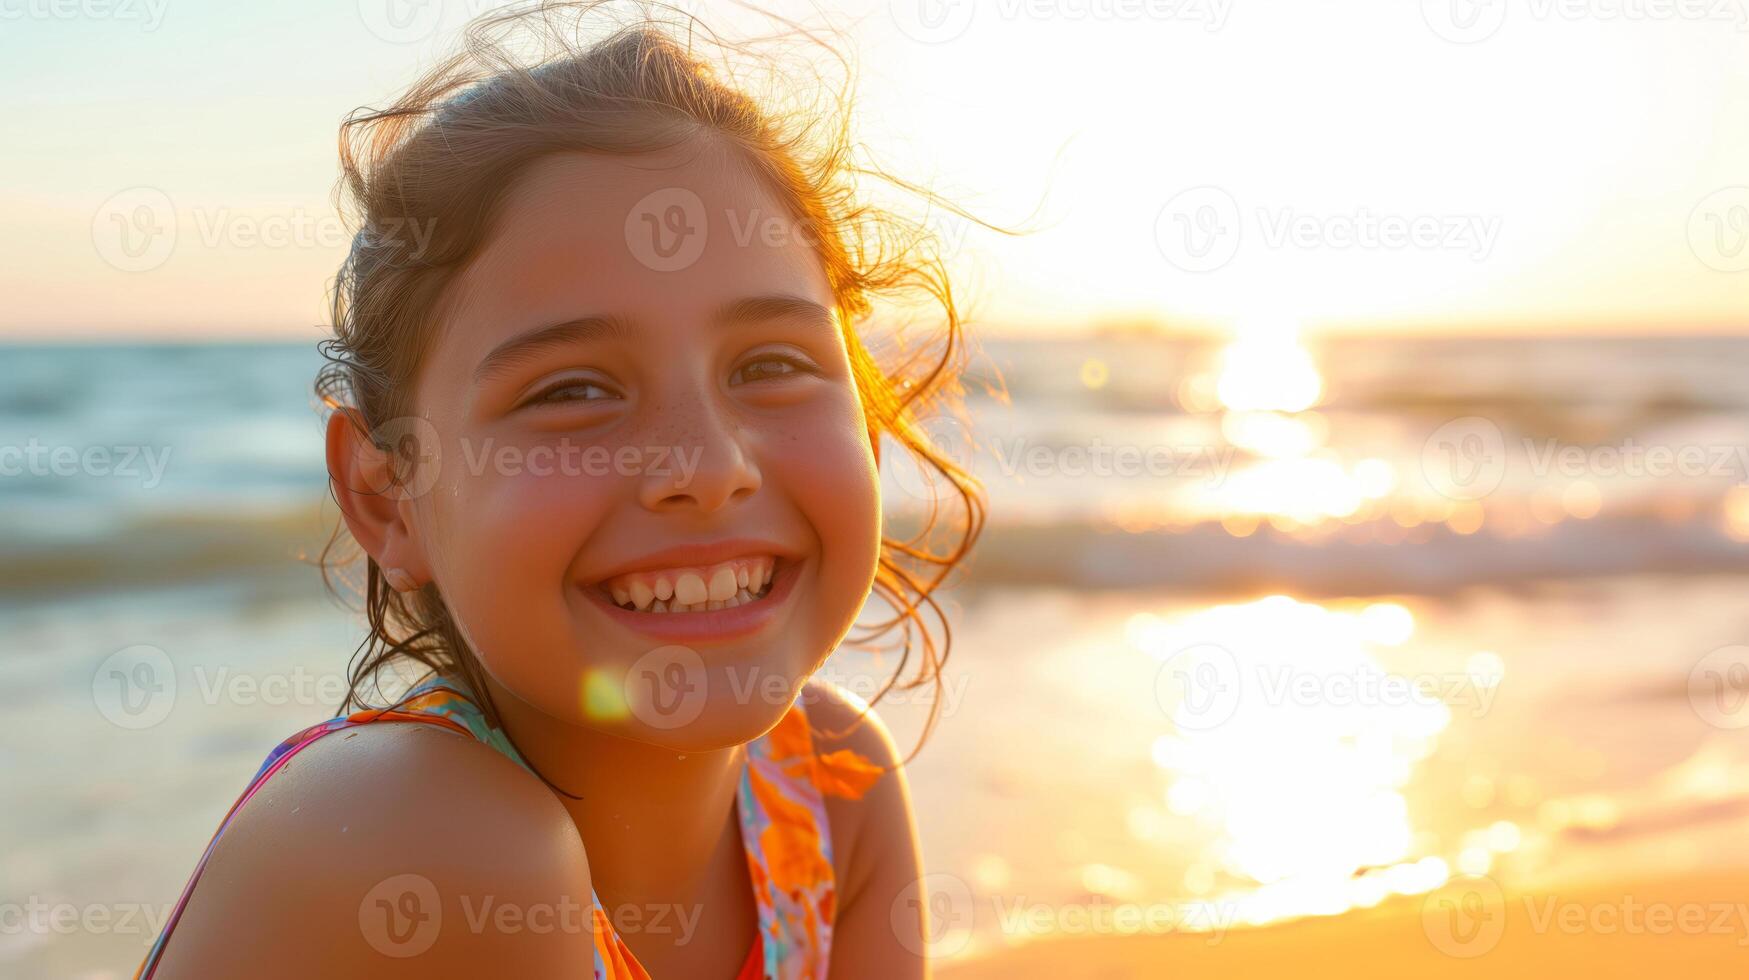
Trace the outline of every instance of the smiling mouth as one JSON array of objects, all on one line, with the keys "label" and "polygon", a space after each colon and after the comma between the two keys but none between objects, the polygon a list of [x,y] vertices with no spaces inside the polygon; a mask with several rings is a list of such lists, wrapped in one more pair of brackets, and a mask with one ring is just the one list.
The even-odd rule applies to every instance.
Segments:
[{"label": "smiling mouth", "polygon": [[627,612],[659,614],[698,613],[730,609],[759,602],[770,593],[773,580],[784,565],[773,555],[757,555],[699,566],[683,566],[667,569],[629,573],[613,577],[598,584],[597,588],[617,608]]}]

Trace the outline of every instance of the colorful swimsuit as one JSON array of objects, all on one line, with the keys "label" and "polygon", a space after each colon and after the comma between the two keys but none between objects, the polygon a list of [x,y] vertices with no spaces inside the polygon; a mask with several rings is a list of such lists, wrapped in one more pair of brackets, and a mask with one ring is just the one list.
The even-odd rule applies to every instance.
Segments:
[{"label": "colorful swimsuit", "polygon": [[[736,809],[754,891],[760,929],[738,977],[789,980],[827,976],[836,894],[825,795],[859,798],[881,771],[847,749],[816,756],[807,719],[798,698],[775,728],[748,744],[747,761],[738,789]],[[504,733],[490,725],[479,708],[452,683],[436,676],[414,687],[395,708],[362,710],[308,727],[287,738],[272,751],[219,826],[154,945],[134,978],[149,980],[205,866],[229,822],[267,780],[301,750],[329,733],[378,721],[426,722],[482,740],[533,773]],[[616,933],[595,897],[593,977],[597,980],[648,980],[648,975]]]}]

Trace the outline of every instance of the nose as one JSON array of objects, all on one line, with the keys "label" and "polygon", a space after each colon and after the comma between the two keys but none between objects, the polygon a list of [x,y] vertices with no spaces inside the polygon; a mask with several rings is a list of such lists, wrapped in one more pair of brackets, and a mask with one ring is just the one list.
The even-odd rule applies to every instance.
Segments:
[{"label": "nose", "polygon": [[654,512],[692,511],[709,514],[755,493],[763,483],[760,470],[743,442],[740,427],[712,405],[695,403],[683,410],[677,405],[664,413],[665,421],[674,422],[685,416],[689,424],[669,430],[694,434],[692,438],[677,438],[661,450],[668,457],[666,466],[652,467],[644,476],[639,489],[641,505]]}]

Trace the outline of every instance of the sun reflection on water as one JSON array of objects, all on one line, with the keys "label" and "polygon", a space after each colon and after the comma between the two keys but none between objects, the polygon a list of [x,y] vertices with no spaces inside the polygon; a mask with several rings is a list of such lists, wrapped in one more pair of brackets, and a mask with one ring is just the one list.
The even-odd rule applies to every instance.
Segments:
[{"label": "sun reflection on water", "polygon": [[1300,342],[1298,322],[1287,316],[1259,316],[1240,322],[1234,339],[1222,353],[1218,374],[1211,383],[1192,382],[1184,395],[1197,403],[1191,408],[1220,413],[1220,432],[1227,444],[1251,457],[1195,506],[1218,514],[1241,537],[1255,527],[1246,520],[1267,518],[1284,527],[1314,526],[1331,519],[1356,519],[1371,502],[1385,500],[1399,483],[1394,465],[1380,458],[1347,462],[1326,446],[1330,435],[1330,421],[1314,408],[1325,395],[1325,383],[1313,356]]},{"label": "sun reflection on water", "polygon": [[1385,670],[1374,651],[1410,641],[1416,624],[1410,611],[1395,603],[1377,603],[1351,613],[1275,595],[1255,602],[1213,607],[1171,619],[1140,613],[1128,621],[1128,641],[1162,662],[1162,674],[1187,666],[1186,685],[1166,684],[1162,703],[1174,725],[1153,742],[1152,759],[1169,776],[1166,809],[1214,830],[1207,867],[1193,868],[1185,884],[1203,900],[1232,904],[1242,921],[1256,923],[1375,905],[1392,893],[1415,894],[1439,887],[1452,873],[1445,860],[1420,848],[1403,793],[1418,763],[1432,752],[1452,713],[1437,695]]}]

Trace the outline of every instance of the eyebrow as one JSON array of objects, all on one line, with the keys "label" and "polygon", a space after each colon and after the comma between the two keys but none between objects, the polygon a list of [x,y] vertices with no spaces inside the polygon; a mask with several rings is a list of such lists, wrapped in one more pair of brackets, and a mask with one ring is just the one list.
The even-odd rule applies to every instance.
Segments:
[{"label": "eyebrow", "polygon": [[474,380],[477,385],[498,374],[552,350],[605,339],[622,339],[634,333],[633,325],[623,319],[609,315],[591,315],[527,331],[499,345],[481,360],[474,372]]},{"label": "eyebrow", "polygon": [[[625,340],[637,334],[633,321],[613,315],[590,315],[527,331],[500,344],[482,359],[474,370],[474,382],[479,384],[500,373],[555,349],[603,340]],[[780,319],[800,320],[830,330],[836,330],[836,318],[830,310],[816,302],[788,295],[774,294],[739,299],[725,304],[711,317],[715,323],[725,326],[743,325]]]},{"label": "eyebrow", "polygon": [[773,294],[746,298],[730,302],[718,310],[714,318],[719,324],[732,325],[783,319],[792,319],[835,330],[836,319],[832,311],[815,302],[788,295]]}]

